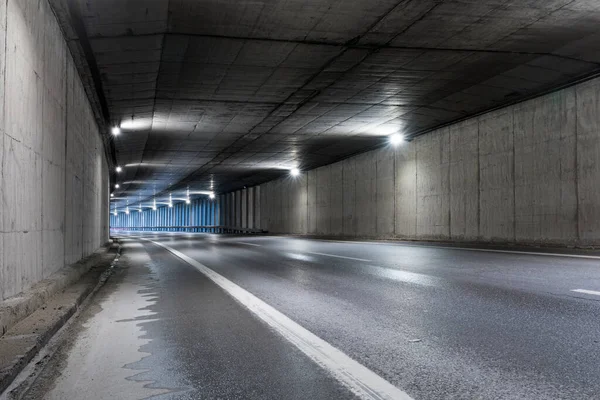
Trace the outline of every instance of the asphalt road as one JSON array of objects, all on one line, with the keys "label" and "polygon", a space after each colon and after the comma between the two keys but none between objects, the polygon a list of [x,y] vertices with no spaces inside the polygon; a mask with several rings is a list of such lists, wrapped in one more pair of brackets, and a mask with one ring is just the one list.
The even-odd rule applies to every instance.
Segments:
[{"label": "asphalt road", "polygon": [[[336,354],[333,359],[368,385],[373,383],[366,371],[415,399],[600,399],[600,258],[399,244],[324,241],[279,237],[243,237],[196,234],[143,234],[129,236],[116,273],[70,333],[68,343],[57,353],[29,393],[28,398],[143,399],[154,395],[158,399],[340,399],[361,397],[327,361],[331,352],[315,344],[317,339],[302,339],[302,328],[360,366],[347,366]],[[196,261],[225,279],[220,287],[199,270]],[[277,330],[279,313],[290,318],[288,334]],[[138,237],[144,237],[189,257],[187,262],[161,246]],[[237,285],[242,291],[242,300],[233,299]]]}]

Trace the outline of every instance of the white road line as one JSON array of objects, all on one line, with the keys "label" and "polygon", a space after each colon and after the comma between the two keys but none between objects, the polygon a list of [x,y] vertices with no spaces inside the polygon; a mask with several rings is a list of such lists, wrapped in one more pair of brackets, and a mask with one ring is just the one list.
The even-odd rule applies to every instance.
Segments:
[{"label": "white road line", "polygon": [[[600,256],[577,254],[568,254],[545,252],[536,252],[512,250],[492,249],[462,247],[433,245],[423,245],[404,243],[378,242],[362,241],[347,241],[328,239],[320,239],[295,237],[293,238],[304,240],[329,242],[345,244],[356,244],[379,245],[392,246],[409,247],[424,248],[445,249],[454,250],[473,251],[499,253],[506,253],[520,255],[534,255],[539,256],[562,257],[571,258],[594,259],[600,260]],[[275,236],[281,238],[287,238],[284,236]]]},{"label": "white road line", "polygon": [[[460,247],[439,246],[422,246],[425,247],[429,247],[447,249],[451,249],[464,250],[486,252],[507,253],[521,255],[534,255],[539,256],[562,257],[572,258],[595,259],[600,259],[600,256],[583,255],[573,254],[550,253],[540,252],[518,251],[507,250],[491,249],[464,248]],[[421,247],[419,246],[413,246],[416,247]]]},{"label": "white road line", "polygon": [[240,244],[253,246],[262,247],[262,245],[256,244],[245,242],[236,242],[234,243]]},{"label": "white road line", "polygon": [[317,255],[327,256],[332,257],[346,259],[361,261],[367,262],[371,262],[371,260],[364,259],[351,257],[336,255],[324,253],[315,252],[311,252],[307,251],[306,253]]},{"label": "white road line", "polygon": [[168,246],[154,241],[147,240],[164,248],[184,261],[193,266],[266,323],[299,349],[321,367],[326,370],[361,399],[378,400],[413,400],[410,396],[381,377],[328,343],[315,335],[249,292],[199,262]]},{"label": "white road line", "polygon": [[600,291],[596,291],[583,289],[575,289],[570,291],[575,292],[587,294],[600,296]]}]

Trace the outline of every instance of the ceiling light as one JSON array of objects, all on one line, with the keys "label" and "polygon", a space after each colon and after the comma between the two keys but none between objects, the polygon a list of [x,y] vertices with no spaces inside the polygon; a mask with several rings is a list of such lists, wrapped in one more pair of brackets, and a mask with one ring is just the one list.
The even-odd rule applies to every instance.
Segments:
[{"label": "ceiling light", "polygon": [[125,214],[128,215],[129,215],[129,208],[127,207],[125,211]]},{"label": "ceiling light", "polygon": [[114,211],[114,215],[117,216],[118,214],[116,208]]},{"label": "ceiling light", "polygon": [[114,195],[112,192],[110,195],[111,198],[115,196]]},{"label": "ceiling light", "polygon": [[213,193],[212,191],[209,195],[210,200],[211,199],[214,199],[215,197],[214,191]]},{"label": "ceiling light", "polygon": [[118,166],[116,168],[116,172],[119,173],[122,171],[122,167]]},{"label": "ceiling light", "polygon": [[390,134],[389,139],[390,143],[395,147],[402,143],[404,140],[404,136],[401,134],[396,133],[391,135]]},{"label": "ceiling light", "polygon": [[118,189],[120,188],[120,185],[119,184],[115,184],[115,188]]},{"label": "ceiling light", "polygon": [[111,131],[114,136],[118,136],[121,132],[121,129],[119,127],[115,126],[116,127],[113,127]]},{"label": "ceiling light", "polygon": [[152,123],[152,119],[150,118],[139,118],[135,119],[130,119],[122,121],[121,122],[120,127],[125,130],[137,130],[148,129],[151,127]]},{"label": "ceiling light", "polygon": [[191,202],[189,197],[187,198],[186,198],[185,202],[187,203],[185,204],[190,204]]},{"label": "ceiling light", "polygon": [[290,174],[295,177],[300,175],[300,170],[298,168],[294,168],[290,170]]}]

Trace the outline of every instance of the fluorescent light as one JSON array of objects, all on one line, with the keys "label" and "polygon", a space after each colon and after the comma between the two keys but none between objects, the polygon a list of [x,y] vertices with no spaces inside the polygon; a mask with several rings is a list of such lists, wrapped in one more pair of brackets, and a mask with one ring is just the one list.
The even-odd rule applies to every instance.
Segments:
[{"label": "fluorescent light", "polygon": [[391,135],[390,134],[389,139],[390,143],[395,147],[401,144],[404,140],[404,136],[401,134],[396,133]]},{"label": "fluorescent light", "polygon": [[116,168],[116,172],[119,173],[122,171],[122,167],[118,166]]},{"label": "fluorescent light", "polygon": [[119,127],[115,126],[116,127],[113,127],[111,131],[114,136],[118,136],[121,132],[121,129]]},{"label": "fluorescent light", "polygon": [[290,174],[295,177],[300,175],[300,170],[298,168],[294,168],[290,170]]},{"label": "fluorescent light", "polygon": [[202,190],[199,190],[195,191],[190,191],[190,194],[208,195],[212,194],[210,193],[214,193],[211,189],[211,191]]},{"label": "fluorescent light", "polygon": [[149,129],[152,125],[152,119],[150,118],[138,118],[136,119],[130,119],[122,121],[121,122],[120,127],[125,130],[138,130]]}]

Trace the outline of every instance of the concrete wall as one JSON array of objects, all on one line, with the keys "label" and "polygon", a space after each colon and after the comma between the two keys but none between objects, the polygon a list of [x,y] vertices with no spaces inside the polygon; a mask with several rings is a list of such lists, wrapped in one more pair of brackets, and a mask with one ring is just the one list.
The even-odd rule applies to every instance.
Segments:
[{"label": "concrete wall", "polygon": [[15,295],[64,266],[88,255],[108,240],[108,169],[101,139],[87,98],[64,39],[49,5],[43,0],[9,0],[0,2],[0,290],[0,300]]},{"label": "concrete wall", "polygon": [[430,132],[395,149],[384,148],[359,155],[340,162],[303,173],[299,178],[287,177],[261,185],[256,189],[260,194],[255,214],[260,216],[259,227],[273,233],[284,233],[363,237],[423,239],[462,241],[537,243],[572,245],[600,245],[600,78]]}]

